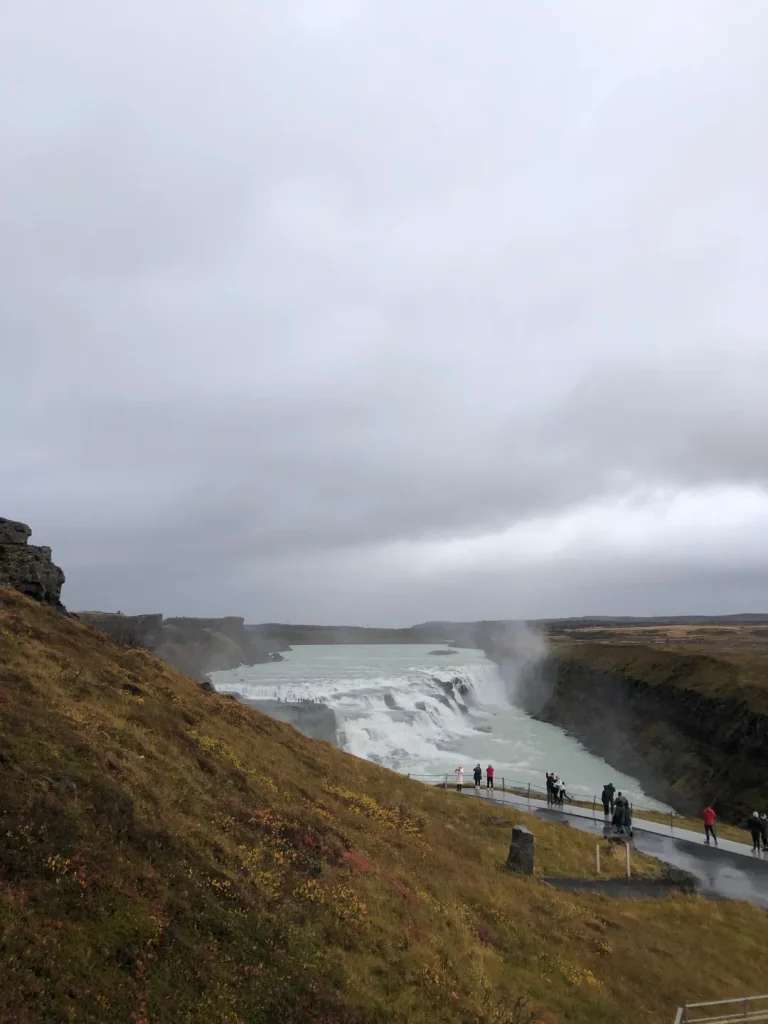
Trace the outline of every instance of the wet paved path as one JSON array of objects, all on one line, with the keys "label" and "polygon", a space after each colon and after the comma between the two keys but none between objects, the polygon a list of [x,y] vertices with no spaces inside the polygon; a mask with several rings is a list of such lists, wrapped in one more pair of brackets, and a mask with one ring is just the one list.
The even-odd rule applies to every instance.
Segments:
[{"label": "wet paved path", "polygon": [[[639,815],[633,818],[634,844],[637,849],[675,867],[687,871],[697,879],[701,894],[715,897],[745,900],[768,910],[768,855],[754,855],[749,845],[721,839],[717,847],[706,845],[702,834],[643,820]],[[497,803],[507,803],[538,814],[545,820],[565,823],[598,836],[602,835],[604,818],[580,807],[567,810],[547,807],[546,802],[497,791],[465,789],[462,794]]]}]

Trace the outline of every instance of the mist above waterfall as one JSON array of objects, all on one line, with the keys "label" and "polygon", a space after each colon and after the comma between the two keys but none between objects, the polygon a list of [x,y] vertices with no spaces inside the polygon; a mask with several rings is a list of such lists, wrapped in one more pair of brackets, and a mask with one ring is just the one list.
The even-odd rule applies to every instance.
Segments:
[{"label": "mist above waterfall", "polygon": [[553,690],[553,682],[548,663],[549,646],[545,635],[525,622],[488,624],[483,630],[482,645],[487,654],[497,665],[505,686],[509,702],[535,714],[548,702]]}]

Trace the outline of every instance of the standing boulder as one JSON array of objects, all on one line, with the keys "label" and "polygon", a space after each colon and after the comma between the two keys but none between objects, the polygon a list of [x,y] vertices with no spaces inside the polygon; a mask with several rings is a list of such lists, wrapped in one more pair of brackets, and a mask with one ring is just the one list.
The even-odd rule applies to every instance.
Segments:
[{"label": "standing boulder", "polygon": [[535,854],[535,837],[525,826],[515,826],[513,829],[512,838],[506,863],[507,868],[521,874],[533,875],[534,870]]},{"label": "standing boulder", "polygon": [[59,596],[65,580],[64,572],[52,562],[51,548],[27,544],[32,531],[26,524],[0,517],[0,586],[15,589],[39,602],[63,609]]}]

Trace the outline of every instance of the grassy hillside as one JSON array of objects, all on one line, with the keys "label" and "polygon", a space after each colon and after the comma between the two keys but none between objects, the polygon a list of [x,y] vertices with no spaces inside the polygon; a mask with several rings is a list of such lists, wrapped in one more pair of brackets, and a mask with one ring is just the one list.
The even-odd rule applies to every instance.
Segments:
[{"label": "grassy hillside", "polygon": [[[502,869],[512,822],[525,816],[420,785],[316,742],[223,696],[208,693],[146,652],[118,647],[82,624],[40,607],[9,590],[0,593],[0,1023],[12,1024],[256,1024],[260,1022],[501,1024],[670,1020],[681,999],[725,997],[754,989],[768,941],[768,916],[750,907],[687,897],[625,903],[558,892],[539,880],[515,877]],[[540,872],[590,874],[595,839],[529,819],[537,836]],[[638,857],[636,867],[652,874],[657,865]]]},{"label": "grassy hillside", "polygon": [[638,633],[630,642],[625,639],[613,643],[603,635],[601,642],[553,643],[553,650],[560,657],[583,665],[593,671],[611,672],[629,678],[638,679],[651,686],[691,691],[713,701],[729,700],[741,702],[755,714],[768,715],[768,653],[761,648],[752,649],[748,646],[728,648],[724,643],[712,643],[707,647],[697,643],[684,643],[681,639],[665,640],[666,647],[652,646]]}]

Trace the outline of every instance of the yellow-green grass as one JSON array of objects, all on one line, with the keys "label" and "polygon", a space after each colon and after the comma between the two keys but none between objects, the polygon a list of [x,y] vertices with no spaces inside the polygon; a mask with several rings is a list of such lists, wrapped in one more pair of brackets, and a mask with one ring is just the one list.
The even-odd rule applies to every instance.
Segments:
[{"label": "yellow-green grass", "polygon": [[701,694],[709,699],[738,702],[751,711],[761,715],[768,714],[768,651],[736,650],[712,648],[662,647],[635,642],[613,643],[609,640],[572,642],[555,640],[551,647],[558,656],[586,666],[592,671],[602,671],[642,680],[646,685],[669,687]]},{"label": "yellow-green grass", "polygon": [[[0,594],[0,1021],[18,1024],[257,1024],[269,1021],[326,1024],[511,1024],[525,1022],[653,1022],[670,1020],[680,1001],[734,996],[754,988],[768,944],[768,916],[751,906],[682,896],[650,901],[619,901],[560,892],[536,878],[521,878],[503,870],[512,821],[523,821],[536,833],[539,873],[592,876],[595,837],[413,782],[301,735],[224,696],[208,693],[146,652],[119,648],[85,626],[7,591]],[[660,866],[638,855],[635,870],[652,876]],[[605,864],[609,875],[622,872],[617,856]]]}]

